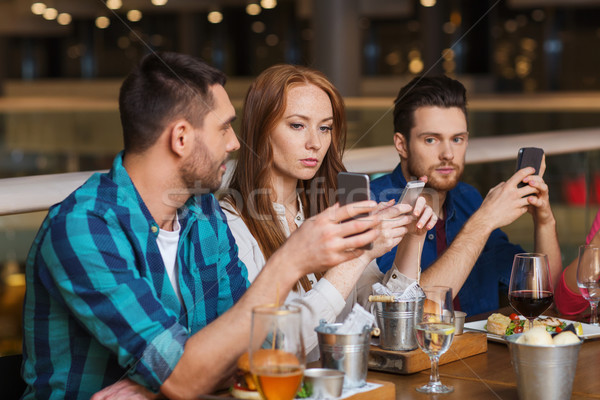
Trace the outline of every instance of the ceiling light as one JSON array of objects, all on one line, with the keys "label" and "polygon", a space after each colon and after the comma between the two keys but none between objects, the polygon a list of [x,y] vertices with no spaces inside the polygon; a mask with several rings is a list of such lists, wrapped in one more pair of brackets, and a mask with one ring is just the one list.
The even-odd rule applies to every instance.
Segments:
[{"label": "ceiling light", "polygon": [[110,25],[110,21],[108,17],[104,16],[99,16],[101,17],[97,17],[95,21],[95,25],[100,29],[104,29],[108,27]]},{"label": "ceiling light", "polygon": [[72,20],[72,18],[70,14],[68,13],[60,13],[57,18],[57,22],[61,25],[68,25]]},{"label": "ceiling light", "polygon": [[110,9],[114,10],[118,9],[122,7],[122,0],[106,0],[106,6]]},{"label": "ceiling light", "polygon": [[58,15],[58,11],[54,8],[48,7],[50,8],[46,8],[43,14],[43,18],[47,20],[52,20],[56,19],[57,15]]},{"label": "ceiling light", "polygon": [[420,0],[421,5],[424,7],[432,7],[436,5],[436,0]]},{"label": "ceiling light", "polygon": [[133,22],[137,22],[141,20],[142,18],[142,12],[138,10],[134,9],[127,12],[127,17],[129,21]]},{"label": "ceiling light", "polygon": [[256,33],[260,33],[264,32],[266,27],[264,23],[261,21],[256,21],[252,23],[251,27],[252,31]]},{"label": "ceiling light", "polygon": [[260,13],[262,10],[260,6],[258,4],[254,3],[251,3],[247,5],[246,10],[247,14],[253,16],[260,14]]},{"label": "ceiling light", "polygon": [[260,3],[261,7],[265,9],[272,9],[276,7],[277,5],[277,0],[261,0]]},{"label": "ceiling light", "polygon": [[223,16],[221,12],[217,11],[212,11],[208,14],[207,18],[210,23],[217,24],[223,21]]},{"label": "ceiling light", "polygon": [[151,0],[151,3],[156,6],[163,6],[169,1],[167,0]]},{"label": "ceiling light", "polygon": [[40,2],[36,2],[31,5],[31,10],[33,14],[38,15],[42,15],[44,12],[46,8],[46,6],[44,3]]}]

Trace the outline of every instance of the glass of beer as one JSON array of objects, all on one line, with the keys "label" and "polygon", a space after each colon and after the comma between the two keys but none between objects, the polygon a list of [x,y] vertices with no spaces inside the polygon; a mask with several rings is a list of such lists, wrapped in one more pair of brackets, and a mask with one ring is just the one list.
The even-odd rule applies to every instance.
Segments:
[{"label": "glass of beer", "polygon": [[442,384],[439,379],[438,365],[440,356],[449,349],[453,339],[455,329],[454,322],[453,302],[452,289],[448,287],[436,286],[430,287],[422,287],[426,297],[422,314],[415,313],[415,321],[414,330],[418,346],[429,356],[431,363],[431,371],[430,380],[426,385],[416,388],[417,391],[423,393],[449,393],[453,391],[453,387]]},{"label": "glass of beer", "polygon": [[305,350],[301,330],[301,312],[299,307],[287,305],[267,305],[255,307],[252,311],[252,322],[249,355],[251,372],[261,395],[264,400],[293,400],[300,386],[305,366]]}]

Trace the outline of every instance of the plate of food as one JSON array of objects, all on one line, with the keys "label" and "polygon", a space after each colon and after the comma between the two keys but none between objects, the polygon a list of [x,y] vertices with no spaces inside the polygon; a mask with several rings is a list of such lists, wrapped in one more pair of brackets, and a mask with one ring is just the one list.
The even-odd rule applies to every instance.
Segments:
[{"label": "plate of food", "polygon": [[[516,333],[520,333],[529,330],[528,321],[514,313],[508,316],[500,313],[494,313],[486,320],[482,320],[465,323],[464,329],[485,332],[489,340],[504,343],[505,343],[504,335],[508,336]],[[571,324],[579,337],[586,339],[600,337],[600,327],[592,325],[554,317],[542,316],[534,320],[534,326],[545,326],[546,330],[551,333],[559,333]]]}]

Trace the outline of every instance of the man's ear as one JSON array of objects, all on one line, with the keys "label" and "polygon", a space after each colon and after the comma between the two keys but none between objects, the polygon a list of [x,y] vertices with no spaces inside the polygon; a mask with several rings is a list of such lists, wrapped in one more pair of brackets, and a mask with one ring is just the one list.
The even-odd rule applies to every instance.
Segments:
[{"label": "man's ear", "polygon": [[408,148],[407,144],[406,139],[402,133],[396,132],[394,135],[394,144],[397,151],[401,158],[405,159],[408,158]]},{"label": "man's ear", "polygon": [[171,150],[173,153],[180,157],[182,157],[188,152],[192,142],[193,142],[193,131],[192,127],[189,122],[183,119],[181,119],[173,122],[170,126],[168,134],[169,134],[169,142]]}]

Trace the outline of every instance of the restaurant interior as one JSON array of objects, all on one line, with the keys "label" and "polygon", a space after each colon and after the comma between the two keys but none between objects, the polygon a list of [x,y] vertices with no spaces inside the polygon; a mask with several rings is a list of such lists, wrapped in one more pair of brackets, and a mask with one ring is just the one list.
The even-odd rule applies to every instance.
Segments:
[{"label": "restaurant interior", "polygon": [[[34,237],[49,205],[61,200],[93,171],[108,169],[122,145],[117,99],[120,81],[145,54],[156,51],[177,51],[201,58],[228,74],[227,90],[239,115],[246,90],[256,75],[273,64],[288,63],[311,66],[325,72],[345,98],[349,131],[346,167],[375,176],[391,171],[398,160],[392,146],[392,109],[397,90],[415,76],[445,74],[463,82],[468,90],[468,119],[471,145],[463,179],[483,193],[513,174],[518,147],[533,146],[545,148],[547,168],[544,178],[548,184],[565,266],[576,257],[600,205],[600,0],[0,0],[0,356],[21,352],[21,323],[25,260]],[[511,240],[533,251],[532,218],[525,216],[504,229]]]}]

